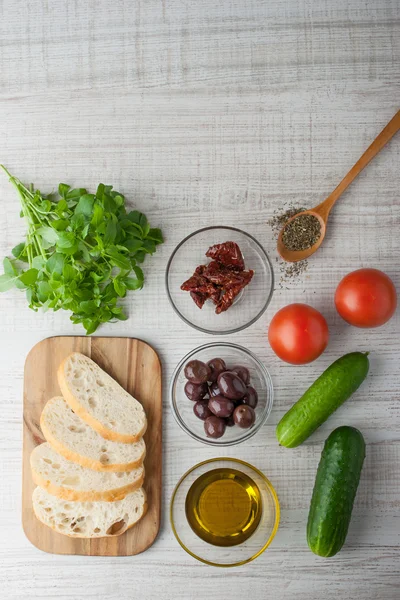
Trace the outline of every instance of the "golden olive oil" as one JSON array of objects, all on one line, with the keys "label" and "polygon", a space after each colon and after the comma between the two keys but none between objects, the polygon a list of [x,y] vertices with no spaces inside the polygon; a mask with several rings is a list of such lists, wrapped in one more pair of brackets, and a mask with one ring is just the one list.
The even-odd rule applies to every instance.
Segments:
[{"label": "golden olive oil", "polygon": [[227,468],[219,468],[208,472],[199,477],[192,485],[187,494],[185,506],[187,519],[191,528],[200,538],[209,543],[218,546],[232,546],[240,544],[247,540],[254,532],[259,524],[262,513],[262,503],[260,491],[255,482],[247,475],[235,469]]}]

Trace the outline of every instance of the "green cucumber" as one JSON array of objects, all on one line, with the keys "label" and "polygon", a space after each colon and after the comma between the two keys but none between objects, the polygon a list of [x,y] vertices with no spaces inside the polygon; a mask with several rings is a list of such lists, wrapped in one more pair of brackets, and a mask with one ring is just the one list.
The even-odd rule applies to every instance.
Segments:
[{"label": "green cucumber", "polygon": [[334,430],[325,442],[317,472],[310,508],[307,527],[307,542],[310,549],[316,554],[323,557],[330,557],[339,552],[345,541],[365,455],[365,442],[361,432],[352,427],[343,426]]},{"label": "green cucumber", "polygon": [[368,353],[354,352],[343,356],[330,365],[283,417],[278,424],[276,432],[279,443],[284,446],[290,448],[296,447],[306,440],[324,421],[356,391],[366,377],[369,369]]}]

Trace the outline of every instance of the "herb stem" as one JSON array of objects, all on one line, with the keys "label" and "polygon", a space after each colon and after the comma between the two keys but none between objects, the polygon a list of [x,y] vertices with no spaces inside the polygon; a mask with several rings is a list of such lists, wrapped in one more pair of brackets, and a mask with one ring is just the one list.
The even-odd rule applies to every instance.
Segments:
[{"label": "herb stem", "polygon": [[[31,209],[35,214],[36,218],[40,221],[42,219],[47,222],[48,225],[50,225],[50,221],[46,215],[48,214],[44,212],[37,208],[39,207],[35,206],[31,200],[28,200],[28,203]],[[43,217],[39,216],[42,215],[43,215]]]},{"label": "herb stem", "polygon": [[27,222],[28,228],[27,241],[28,239],[27,250],[28,260],[31,268],[33,259],[32,244],[35,246],[37,254],[41,254],[44,259],[47,260],[46,254],[36,234],[36,230],[34,218],[35,216],[39,224],[43,224],[40,218],[37,214],[34,206],[31,200],[34,196],[21,182],[11,175],[4,165],[0,165],[0,166],[8,176],[10,181],[17,191],[20,197],[22,211]]},{"label": "herb stem", "polygon": [[84,240],[84,239],[79,236],[76,236],[78,240],[85,244],[88,248],[92,249],[95,247]]},{"label": "herb stem", "polygon": [[[23,207],[23,211],[29,224],[28,233],[28,238],[32,240],[36,248],[37,255],[41,255],[47,261],[47,256],[44,250],[39,237],[36,233],[36,224],[34,218],[35,216],[34,210],[31,210],[35,208],[29,205],[32,203],[27,203],[24,198],[22,203]],[[38,222],[37,224],[42,225],[43,222],[36,216]]]}]

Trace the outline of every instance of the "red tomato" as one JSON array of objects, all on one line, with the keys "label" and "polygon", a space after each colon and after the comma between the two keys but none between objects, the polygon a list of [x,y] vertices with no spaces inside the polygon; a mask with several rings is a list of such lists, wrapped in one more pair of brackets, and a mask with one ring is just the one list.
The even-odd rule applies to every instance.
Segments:
[{"label": "red tomato", "polygon": [[335,296],[335,303],[337,310],[342,318],[353,326],[364,328],[381,326],[389,320],[395,312],[397,304],[397,297],[396,290],[392,281],[386,274],[379,270],[370,268],[365,268],[354,271],[345,276],[338,285]]},{"label": "red tomato", "polygon": [[270,324],[268,332],[268,337],[271,347],[278,357],[287,362],[293,364],[304,364],[315,360],[325,349],[328,343],[329,333],[327,322],[321,313],[309,305],[299,303],[295,303],[287,306],[278,311],[273,318]]}]

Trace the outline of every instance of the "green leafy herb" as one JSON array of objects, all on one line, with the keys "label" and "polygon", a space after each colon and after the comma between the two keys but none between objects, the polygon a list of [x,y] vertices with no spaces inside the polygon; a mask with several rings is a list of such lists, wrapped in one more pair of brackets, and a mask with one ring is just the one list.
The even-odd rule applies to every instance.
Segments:
[{"label": "green leafy herb", "polygon": [[128,291],[142,289],[144,282],[144,274],[138,263],[143,263],[147,254],[153,254],[163,241],[161,230],[151,228],[145,215],[136,210],[126,212],[125,197],[110,186],[99,184],[95,195],[82,188],[72,189],[68,184],[60,183],[58,187],[59,198],[49,195],[45,196],[38,190],[29,189],[0,165],[19,194],[22,209],[20,215],[26,219],[28,227],[26,240],[12,248],[12,258],[5,257],[3,262],[4,274],[0,276],[0,292],[16,287],[25,291],[30,308],[56,311],[62,309],[70,311],[72,323],[82,324],[88,334],[93,333],[100,324],[116,320],[125,320],[127,316],[118,302]]}]

